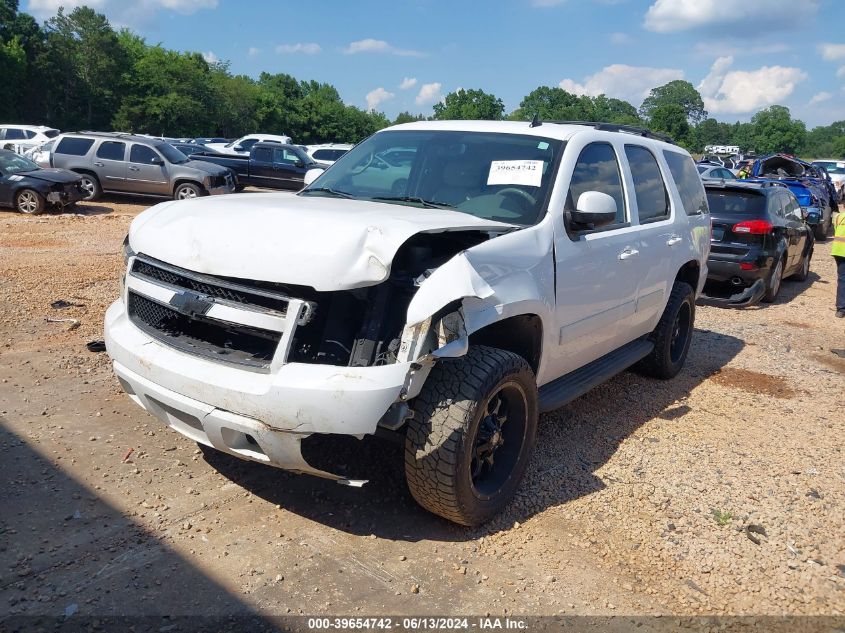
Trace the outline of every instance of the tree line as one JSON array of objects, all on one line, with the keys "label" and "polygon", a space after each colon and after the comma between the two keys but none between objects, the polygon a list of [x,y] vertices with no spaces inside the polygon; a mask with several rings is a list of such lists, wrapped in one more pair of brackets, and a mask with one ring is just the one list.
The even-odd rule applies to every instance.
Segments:
[{"label": "tree line", "polygon": [[66,130],[121,130],[177,137],[214,136],[234,137],[257,131],[286,133],[302,144],[331,141],[355,142],[391,124],[426,119],[531,120],[535,115],[546,121],[598,121],[641,126],[667,134],[692,151],[701,152],[707,144],[738,145],[746,151],[765,153],[783,151],[817,157],[845,157],[845,120],[808,130],[803,122],[793,118],[786,107],[775,105],[756,113],[748,123],[724,123],[708,116],[700,95],[691,83],[679,80],[654,88],[639,109],[626,101],[601,95],[593,97],[573,94],[558,87],[540,86],[524,97],[515,111],[507,113],[501,98],[478,89],[452,91],[427,115],[402,112],[392,121],[382,113],[345,104],[336,88],[330,84],[303,80],[284,73],[261,73],[258,78],[232,74],[228,62],[210,62],[197,52],[180,52],[153,45],[128,29],[114,30],[105,16],[86,6],[59,12],[41,25],[30,15],[19,11],[18,0],[0,0],[0,75],[4,80],[4,97],[0,102],[0,122],[44,124]]}]

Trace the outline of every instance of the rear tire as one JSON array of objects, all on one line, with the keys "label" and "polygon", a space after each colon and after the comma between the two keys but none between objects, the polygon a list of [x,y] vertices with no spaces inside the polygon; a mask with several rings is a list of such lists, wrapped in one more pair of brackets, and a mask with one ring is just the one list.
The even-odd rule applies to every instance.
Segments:
[{"label": "rear tire", "polygon": [[681,370],[685,362],[691,342],[694,328],[695,310],[695,294],[693,288],[685,282],[676,281],[661,319],[649,337],[654,344],[654,349],[650,354],[634,366],[635,372],[661,379],[674,378]]},{"label": "rear tire", "polygon": [[96,176],[89,174],[81,174],[81,187],[84,193],[83,201],[94,201],[101,195],[102,191],[98,178]]},{"label": "rear tire", "polygon": [[807,251],[802,259],[801,267],[798,272],[792,275],[790,279],[800,282],[806,281],[809,275],[810,266],[813,250],[808,248]]},{"label": "rear tire", "polygon": [[473,346],[463,358],[442,360],[433,368],[415,405],[416,415],[408,423],[405,445],[405,474],[411,494],[420,505],[431,512],[461,525],[473,526],[482,524],[501,511],[512,499],[526,470],[536,439],[538,415],[538,397],[535,376],[525,359],[511,352],[484,346]]},{"label": "rear tire", "polygon": [[34,215],[41,214],[45,210],[46,202],[43,196],[37,192],[31,189],[22,189],[15,194],[15,207],[18,212],[30,215]]},{"label": "rear tire", "polygon": [[784,269],[784,257],[782,256],[778,261],[767,283],[765,294],[762,298],[762,301],[766,303],[773,303],[776,299],[779,293],[782,284]]},{"label": "rear tire", "polygon": [[818,241],[825,241],[832,221],[825,223],[823,220],[813,227],[814,238]]}]

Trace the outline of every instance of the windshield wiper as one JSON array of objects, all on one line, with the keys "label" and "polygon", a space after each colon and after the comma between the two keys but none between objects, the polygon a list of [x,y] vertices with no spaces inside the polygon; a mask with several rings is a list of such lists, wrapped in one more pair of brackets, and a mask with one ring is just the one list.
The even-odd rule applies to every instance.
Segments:
[{"label": "windshield wiper", "polygon": [[326,193],[339,197],[352,199],[356,197],[346,192],[341,191],[330,188],[324,187],[320,187],[318,188],[312,188],[306,189],[301,192],[302,195],[309,193],[315,192]]},{"label": "windshield wiper", "polygon": [[419,204],[426,208],[453,209],[454,205],[439,202],[429,201],[419,197],[409,196],[382,196],[371,198],[372,200],[390,202],[410,202]]}]

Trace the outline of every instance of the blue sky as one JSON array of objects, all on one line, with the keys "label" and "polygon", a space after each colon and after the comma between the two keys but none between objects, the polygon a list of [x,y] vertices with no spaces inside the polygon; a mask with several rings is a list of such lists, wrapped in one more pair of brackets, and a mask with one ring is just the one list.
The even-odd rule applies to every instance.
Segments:
[{"label": "blue sky", "polygon": [[372,107],[392,117],[402,110],[430,114],[434,103],[456,88],[479,88],[503,98],[508,112],[517,107],[521,98],[539,85],[560,86],[576,93],[624,98],[638,107],[648,89],[676,78],[687,79],[701,91],[711,114],[722,121],[748,120],[757,110],[778,102],[812,126],[845,119],[845,0],[438,0],[307,0],[22,0],[21,8],[45,20],[59,7],[86,4],[106,14],[116,26],[128,26],[151,42],[175,49],[200,51],[210,59],[229,60],[233,72],[257,77],[261,71],[289,73],[300,79],[314,79],[335,85],[347,103],[364,108]]}]

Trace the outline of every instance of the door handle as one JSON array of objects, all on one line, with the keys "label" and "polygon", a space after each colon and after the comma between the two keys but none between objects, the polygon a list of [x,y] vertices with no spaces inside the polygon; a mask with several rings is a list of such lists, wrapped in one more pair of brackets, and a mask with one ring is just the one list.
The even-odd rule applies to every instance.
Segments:
[{"label": "door handle", "polygon": [[626,247],[619,255],[618,258],[621,260],[625,260],[634,257],[639,254],[638,250],[630,247]]},{"label": "door handle", "polygon": [[101,167],[105,166],[104,165],[103,163],[99,162],[93,162],[94,166]]},{"label": "door handle", "polygon": [[674,235],[667,240],[666,244],[669,246],[674,246],[681,243],[684,239],[680,236]]},{"label": "door handle", "polygon": [[140,171],[140,168],[134,166],[130,166],[128,169],[131,171]]}]

